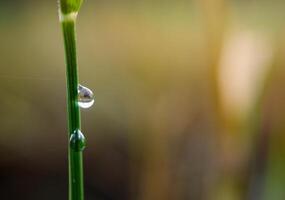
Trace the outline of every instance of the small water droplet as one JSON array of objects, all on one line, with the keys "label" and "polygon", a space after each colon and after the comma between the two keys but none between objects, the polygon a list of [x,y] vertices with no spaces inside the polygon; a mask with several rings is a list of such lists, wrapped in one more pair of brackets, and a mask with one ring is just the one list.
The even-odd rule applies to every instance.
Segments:
[{"label": "small water droplet", "polygon": [[78,105],[82,108],[89,108],[93,105],[95,101],[94,99],[94,95],[92,91],[88,88],[81,85],[78,85]]},{"label": "small water droplet", "polygon": [[83,151],[86,146],[86,140],[83,134],[80,130],[76,130],[71,134],[69,142],[70,146],[70,148],[77,152],[82,151]]}]

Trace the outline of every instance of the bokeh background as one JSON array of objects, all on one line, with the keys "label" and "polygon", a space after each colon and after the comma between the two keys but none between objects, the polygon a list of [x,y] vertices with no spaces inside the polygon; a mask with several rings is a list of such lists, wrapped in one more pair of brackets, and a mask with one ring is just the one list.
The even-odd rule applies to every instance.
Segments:
[{"label": "bokeh background", "polygon": [[[82,110],[82,130],[88,140],[84,158],[86,199],[91,200],[285,200],[285,194],[285,39],[284,12],[285,2],[281,0],[176,0],[85,0],[78,19],[78,49],[80,82],[93,90],[96,96],[96,105],[87,110]],[[56,1],[17,0],[9,1],[0,0],[0,196],[2,200],[58,200],[67,199],[67,149],[65,69],[62,35],[58,18]]]}]

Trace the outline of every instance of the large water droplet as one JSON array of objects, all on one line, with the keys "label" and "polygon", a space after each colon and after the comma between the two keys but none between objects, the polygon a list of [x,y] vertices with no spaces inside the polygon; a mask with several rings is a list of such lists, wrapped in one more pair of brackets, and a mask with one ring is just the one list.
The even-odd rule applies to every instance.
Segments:
[{"label": "large water droplet", "polygon": [[72,149],[77,152],[82,151],[83,151],[86,145],[86,141],[84,136],[82,132],[80,130],[76,130],[71,134],[70,139],[70,141],[69,141],[71,149]]},{"label": "large water droplet", "polygon": [[89,108],[93,105],[95,101],[94,99],[94,95],[92,91],[88,88],[81,85],[79,85],[78,88],[78,105],[82,108]]}]

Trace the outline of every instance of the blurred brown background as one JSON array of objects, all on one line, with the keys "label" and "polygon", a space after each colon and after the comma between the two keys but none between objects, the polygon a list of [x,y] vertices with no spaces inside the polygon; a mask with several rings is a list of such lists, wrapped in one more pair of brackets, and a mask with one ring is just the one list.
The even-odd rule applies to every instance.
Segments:
[{"label": "blurred brown background", "polygon": [[[246,0],[124,0],[120,1],[110,0],[85,0],[78,21],[78,45],[80,83],[94,90],[96,97],[96,106],[82,112],[82,129],[88,140],[85,156],[85,178],[86,200],[285,200],[285,195],[285,74],[284,1]],[[0,0],[0,153],[0,200],[21,200],[58,200],[67,199],[67,146],[64,50],[60,26],[58,21],[56,1],[15,0],[11,1]]]}]

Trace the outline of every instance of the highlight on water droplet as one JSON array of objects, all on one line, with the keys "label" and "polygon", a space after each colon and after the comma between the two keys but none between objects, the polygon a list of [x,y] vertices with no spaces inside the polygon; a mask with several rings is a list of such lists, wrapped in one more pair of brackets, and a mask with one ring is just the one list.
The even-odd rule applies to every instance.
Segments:
[{"label": "highlight on water droplet", "polygon": [[95,101],[93,92],[88,88],[81,85],[78,85],[78,105],[82,108],[89,108],[93,105]]},{"label": "highlight on water droplet", "polygon": [[69,142],[70,146],[71,149],[77,152],[82,151],[83,151],[86,146],[86,140],[82,132],[78,129],[79,130],[76,130],[71,134]]}]

